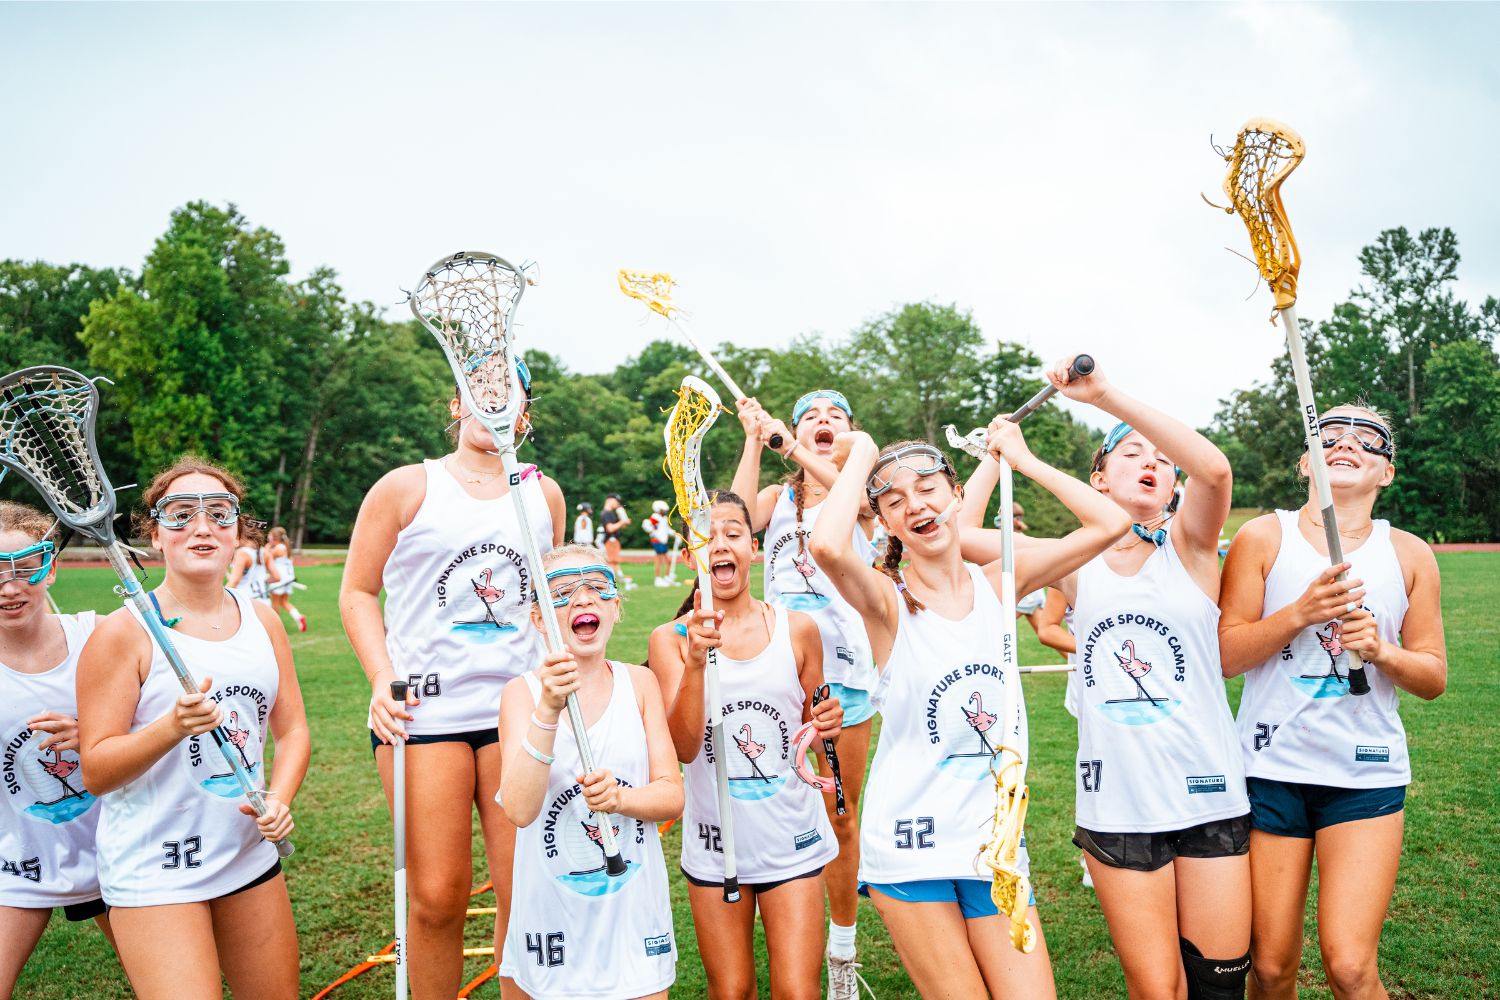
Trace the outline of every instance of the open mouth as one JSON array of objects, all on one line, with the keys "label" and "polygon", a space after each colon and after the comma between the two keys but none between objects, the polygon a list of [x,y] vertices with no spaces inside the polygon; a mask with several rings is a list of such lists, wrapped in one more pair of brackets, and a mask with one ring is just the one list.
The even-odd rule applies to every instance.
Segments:
[{"label": "open mouth", "polygon": [[1138,483],[1149,490],[1155,488],[1157,484],[1157,480],[1154,473],[1146,473],[1139,478]]},{"label": "open mouth", "polygon": [[927,536],[935,532],[940,526],[936,518],[930,518],[918,522],[914,524],[912,529],[915,534],[922,536]]},{"label": "open mouth", "polygon": [[592,613],[581,613],[573,618],[570,624],[571,629],[574,635],[582,639],[592,638],[598,631],[600,623],[599,617]]},{"label": "open mouth", "polygon": [[711,564],[710,571],[714,582],[721,584],[730,584],[734,579],[738,568],[736,563],[731,560],[720,560]]},{"label": "open mouth", "polygon": [[835,434],[831,429],[823,428],[815,432],[814,442],[817,447],[831,447],[834,442]]},{"label": "open mouth", "polygon": [[202,555],[210,555],[217,551],[217,545],[204,543],[206,544],[196,544],[189,547],[189,551]]},{"label": "open mouth", "polygon": [[14,613],[23,609],[26,607],[26,601],[0,602],[0,612]]},{"label": "open mouth", "polygon": [[1329,460],[1327,464],[1329,468],[1341,467],[1354,469],[1358,468],[1358,464],[1350,457],[1346,455],[1340,455]]}]

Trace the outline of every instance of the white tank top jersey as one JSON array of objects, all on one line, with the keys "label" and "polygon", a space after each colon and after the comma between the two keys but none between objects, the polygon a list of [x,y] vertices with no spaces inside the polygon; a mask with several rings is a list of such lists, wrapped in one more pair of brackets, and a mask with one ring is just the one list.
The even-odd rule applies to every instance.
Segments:
[{"label": "white tank top jersey", "polygon": [[0,664],[0,676],[4,676],[4,698],[0,700],[0,740],[4,740],[0,768],[6,806],[0,809],[0,906],[46,908],[90,901],[100,897],[95,851],[95,830],[99,815],[95,798],[83,786],[78,752],[35,749],[44,733],[31,731],[27,721],[48,710],[76,717],[76,670],[78,657],[96,622],[94,611],[59,616],[68,649],[63,662],[39,674],[19,673]]},{"label": "white tank top jersey", "polygon": [[1209,822],[1245,815],[1249,810],[1241,759],[1222,677],[1217,630],[1219,611],[1182,564],[1169,530],[1165,544],[1153,551],[1135,576],[1120,576],[1098,556],[1078,571],[1075,616],[1079,745],[1076,774],[1076,824],[1090,831],[1147,833],[1179,830]]},{"label": "white tank top jersey", "polygon": [[278,581],[274,584],[268,584],[268,589],[272,592],[280,594],[287,594],[292,592],[295,579],[295,567],[291,556],[280,556],[273,561],[278,574]]},{"label": "white tank top jersey", "polygon": [[[561,1000],[585,996],[608,1000],[626,1000],[666,990],[675,980],[676,951],[665,863],[656,824],[616,815],[610,818],[627,870],[622,876],[608,876],[598,829],[573,778],[583,770],[578,749],[565,715],[555,737],[549,781],[542,811],[530,825],[517,831],[511,908],[500,975],[512,977],[535,1000]],[[607,767],[624,787],[644,787],[650,780],[648,744],[629,664],[611,663],[614,682],[610,702],[600,719],[589,728],[588,738],[600,767]],[[534,672],[523,676],[535,704],[541,698],[541,684]]]},{"label": "white tank top jersey", "polygon": [[[1399,713],[1398,689],[1378,667],[1365,667],[1371,691],[1363,696],[1350,696],[1347,679],[1348,656],[1340,643],[1338,619],[1305,628],[1271,659],[1247,672],[1238,717],[1238,728],[1247,776],[1347,788],[1397,787],[1411,782],[1406,734]],[[1380,638],[1395,645],[1408,607],[1404,576],[1386,520],[1376,520],[1370,537],[1355,550],[1344,552],[1351,578],[1363,580],[1366,593],[1361,604],[1375,616]],[[1277,510],[1281,531],[1280,549],[1265,582],[1263,618],[1296,601],[1329,562],[1300,534],[1296,512]]]},{"label": "white tank top jersey", "polygon": [[251,560],[250,565],[242,575],[236,590],[244,596],[259,600],[267,600],[269,596],[269,576],[264,563],[262,550],[248,546],[241,546],[236,553],[247,553]]},{"label": "white tank top jersey", "polygon": [[[99,874],[104,900],[111,906],[133,907],[207,901],[235,891],[267,872],[278,860],[274,846],[262,838],[252,818],[238,811],[244,800],[239,783],[209,734],[181,740],[140,777],[103,796],[98,831]],[[265,787],[263,757],[268,721],[280,685],[273,644],[249,600],[232,591],[238,606],[240,626],[228,640],[212,642],[175,632],[171,636],[187,667],[198,680],[211,675],[214,685],[208,694],[222,707],[226,732],[257,787]],[[130,728],[135,733],[170,711],[184,689],[159,648],[152,643],[153,657]]]},{"label": "white tank top jersey", "polygon": [[[1077,656],[1076,652],[1067,654],[1066,663],[1075,669],[1065,675],[1066,679],[1064,706],[1066,711],[1076,719],[1078,715],[1078,674],[1076,668]],[[1068,605],[1065,610],[1063,620],[1065,626],[1071,634],[1074,626],[1074,610],[1072,605]]]},{"label": "white tank top jersey", "polygon": [[[824,648],[823,671],[827,682],[867,691],[874,687],[877,678],[862,619],[816,564],[807,546],[822,505],[805,508],[799,532],[792,488],[783,487],[765,532],[764,598],[767,603],[808,614],[818,627]],[[866,565],[874,559],[874,548],[857,525],[852,531],[852,549]]]},{"label": "white tank top jersey", "polygon": [[[973,583],[974,605],[964,618],[955,622],[927,609],[912,615],[898,594],[899,621],[893,646],[871,699],[882,714],[880,738],[867,784],[861,822],[859,879],[869,884],[934,879],[977,879],[976,855],[990,835],[996,799],[989,764],[1002,745],[1028,755],[1028,728],[1020,675],[1016,672],[1014,649],[1006,654],[1001,602],[977,565],[965,564]],[[1006,719],[1007,694],[1014,698]]]},{"label": "white tank top jersey", "polygon": [[[440,460],[426,460],[426,495],[412,522],[401,530],[383,572],[387,649],[398,676],[404,677],[421,699],[407,728],[414,735],[438,735],[496,729],[501,691],[507,680],[538,667],[545,653],[544,640],[530,620],[531,581],[514,508],[515,488],[499,499],[479,500],[466,493]],[[538,549],[543,554],[553,549],[551,516],[534,475],[521,484]]]},{"label": "white tank top jersey", "polygon": [[[721,691],[727,718],[724,730],[738,877],[742,883],[770,882],[805,874],[827,864],[839,853],[819,792],[793,774],[793,737],[802,724],[805,701],[792,644],[788,610],[775,608],[770,643],[756,658],[742,661],[718,655]],[[683,768],[686,798],[683,822],[681,866],[690,875],[704,881],[722,881],[724,873],[713,749],[706,724],[700,754]]]}]

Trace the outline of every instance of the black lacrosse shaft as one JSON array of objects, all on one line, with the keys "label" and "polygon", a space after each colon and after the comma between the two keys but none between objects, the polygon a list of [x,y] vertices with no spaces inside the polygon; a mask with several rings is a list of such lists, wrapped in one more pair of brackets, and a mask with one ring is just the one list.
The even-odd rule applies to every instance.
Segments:
[{"label": "black lacrosse shaft", "polygon": [[[841,771],[834,743],[831,739],[823,739],[824,751],[829,763],[834,783],[836,813],[843,816],[846,812],[846,806],[842,782]],[[813,707],[819,705],[830,693],[830,686],[825,684],[813,690]]]},{"label": "black lacrosse shaft", "polygon": [[[1042,406],[1058,391],[1057,387],[1049,383],[1007,418],[1012,422],[1018,423]],[[1078,354],[1067,372],[1070,381],[1091,374],[1095,367],[1094,359],[1089,354]]]}]

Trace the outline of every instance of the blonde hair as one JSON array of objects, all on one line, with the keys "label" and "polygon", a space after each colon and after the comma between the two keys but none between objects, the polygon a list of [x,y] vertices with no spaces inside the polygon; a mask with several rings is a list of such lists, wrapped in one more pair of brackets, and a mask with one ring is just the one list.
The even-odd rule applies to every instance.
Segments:
[{"label": "blonde hair", "polygon": [[19,502],[0,500],[0,530],[11,530],[21,532],[39,543],[53,528],[53,520],[38,509]]},{"label": "blonde hair", "polygon": [[1319,419],[1325,419],[1336,411],[1347,410],[1357,410],[1362,411],[1385,427],[1390,442],[1391,454],[1389,461],[1394,463],[1396,451],[1396,444],[1394,433],[1391,428],[1392,423],[1388,416],[1369,404],[1361,397],[1351,402],[1341,403],[1324,410]]}]

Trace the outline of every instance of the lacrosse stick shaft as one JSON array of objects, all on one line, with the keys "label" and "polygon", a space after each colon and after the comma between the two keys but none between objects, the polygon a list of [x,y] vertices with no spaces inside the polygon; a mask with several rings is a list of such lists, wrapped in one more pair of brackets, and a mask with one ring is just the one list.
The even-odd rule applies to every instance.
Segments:
[{"label": "lacrosse stick shaft", "polygon": [[[725,753],[725,742],[723,706],[716,650],[711,648],[707,653],[705,669],[705,683],[711,744],[714,756],[715,778],[721,840],[724,856],[724,881],[723,898],[726,903],[739,902],[741,895],[738,884],[732,813],[728,782],[728,765]],[[703,556],[700,551],[694,553],[697,569],[702,611],[710,613],[714,611],[712,584]]]},{"label": "lacrosse stick shaft", "polygon": [[[1057,387],[1049,383],[1007,418],[1012,422],[1018,423],[1043,405],[1058,391]],[[1078,354],[1068,370],[1069,381],[1091,374],[1095,367],[1094,359],[1088,354]]]},{"label": "lacrosse stick shaft", "polygon": [[[404,738],[397,736],[392,742],[393,756],[394,893],[395,969],[395,993],[397,1000],[407,1000],[408,988],[407,945],[407,903],[406,834]],[[391,695],[398,705],[405,705],[408,684],[403,681],[392,681]]]},{"label": "lacrosse stick shaft", "polygon": [[[1000,495],[1002,552],[1001,559],[1002,641],[1005,647],[1002,651],[1002,678],[1005,667],[1017,667],[1017,652],[1016,597],[1014,555],[1014,518],[1008,515],[1013,508],[1013,471],[1008,461],[1002,458],[1000,462]],[[1006,726],[1001,735],[1001,742],[1010,744],[1014,737],[1011,728],[1016,712],[1015,707],[1019,693],[1015,685],[1007,682],[1006,696],[1003,705],[1002,725]],[[1021,760],[1021,780],[1024,784],[1025,761]]]},{"label": "lacrosse stick shaft", "polygon": [[[129,568],[119,542],[111,538],[103,547],[107,558],[120,581],[124,596],[136,610],[153,642],[160,648],[186,693],[199,694],[198,683],[188,669],[134,574]],[[257,788],[223,729],[219,727],[211,731],[212,738],[235,777],[243,793],[258,817],[265,815],[264,793]],[[273,842],[280,858],[289,858],[295,851],[289,839]]]},{"label": "lacrosse stick shaft", "polygon": [[1045,674],[1074,672],[1076,668],[1069,664],[1053,664],[1049,665],[1023,666],[1018,668],[1018,674]]},{"label": "lacrosse stick shaft", "polygon": [[[532,585],[543,619],[549,653],[566,649],[557,616],[557,609],[552,607],[541,555],[532,531],[525,493],[513,442],[503,441],[496,434],[496,440],[513,497],[513,508],[516,512],[524,552]],[[592,773],[596,767],[582,711],[575,694],[568,694],[566,701],[567,713],[584,773]],[[623,875],[627,866],[620,852],[609,815],[595,813],[606,862],[606,871],[611,876]]]},{"label": "lacrosse stick shaft", "polygon": [[[1303,340],[1293,306],[1288,306],[1279,311],[1284,327],[1302,418],[1311,475],[1323,523],[1331,565],[1341,564],[1344,559],[1321,437],[1318,427],[1319,414],[1312,389]],[[1356,652],[1345,648],[1349,661],[1348,678],[1350,694],[1365,695],[1370,689],[1362,661]],[[1347,578],[1347,573],[1340,573],[1336,579],[1342,581]]]},{"label": "lacrosse stick shaft", "polygon": [[702,345],[685,322],[674,311],[673,315],[669,317],[669,322],[677,329],[728,389],[736,400],[746,398],[746,395],[734,380],[721,365],[711,352]]},{"label": "lacrosse stick shaft", "polygon": [[[842,815],[846,814],[846,804],[842,782],[841,770],[834,741],[830,739],[822,740],[825,756],[828,761],[834,785],[836,813]],[[815,691],[813,701],[814,708],[822,701],[822,694],[827,688],[827,684]]]}]

